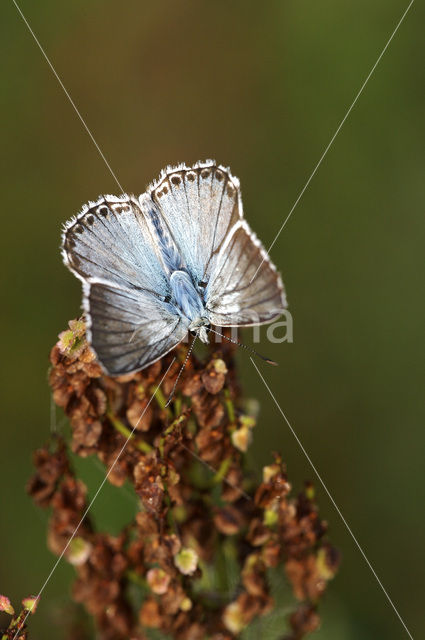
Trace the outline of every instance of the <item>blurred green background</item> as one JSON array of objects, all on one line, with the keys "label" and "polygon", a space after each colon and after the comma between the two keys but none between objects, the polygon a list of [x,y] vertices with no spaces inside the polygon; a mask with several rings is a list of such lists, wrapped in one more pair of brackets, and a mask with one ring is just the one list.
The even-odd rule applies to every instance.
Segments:
[{"label": "blurred green background", "polygon": [[[424,124],[424,6],[417,1],[406,18],[270,254],[283,275],[294,320],[294,344],[264,345],[262,350],[281,363],[277,369],[258,365],[414,637],[423,629],[424,573],[423,388],[420,372],[423,368]],[[21,0],[21,7],[125,190],[139,194],[166,164],[214,157],[241,179],[246,217],[266,246],[270,244],[408,4],[399,0],[241,2],[103,0],[37,3]],[[15,601],[40,589],[55,560],[45,546],[47,515],[34,507],[23,488],[32,471],[31,452],[48,439],[50,395],[46,380],[49,350],[66,323],[80,312],[80,284],[62,265],[59,252],[60,227],[83,203],[101,193],[117,193],[117,186],[51,72],[11,0],[3,0],[0,8],[2,205],[2,421],[0,590]],[[407,635],[324,491],[318,486],[320,507],[330,526],[330,537],[343,554],[343,563],[322,604],[323,626],[316,639],[407,639]],[[255,465],[266,464],[273,449],[282,451],[295,487],[315,475],[245,353],[238,354],[246,394],[260,400],[261,416],[255,434]],[[62,562],[47,585],[38,614],[31,621],[31,638],[61,637],[61,609],[68,601],[72,569]],[[105,488],[96,505],[99,520],[124,518],[132,500]],[[98,483],[103,475],[98,467],[91,480]]]}]

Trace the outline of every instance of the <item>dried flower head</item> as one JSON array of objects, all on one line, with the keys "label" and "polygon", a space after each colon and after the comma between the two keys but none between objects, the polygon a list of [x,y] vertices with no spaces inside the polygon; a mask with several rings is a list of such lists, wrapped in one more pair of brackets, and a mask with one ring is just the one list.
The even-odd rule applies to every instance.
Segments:
[{"label": "dried flower head", "polygon": [[[320,519],[312,485],[308,484],[297,497],[292,496],[286,469],[279,455],[265,468],[260,483],[246,469],[245,454],[251,442],[259,406],[241,401],[234,359],[234,345],[227,342],[213,346],[204,361],[192,354],[182,374],[172,403],[166,407],[166,400],[175,383],[188,348],[183,344],[143,371],[113,379],[103,374],[85,338],[84,320],[71,321],[52,350],[49,378],[55,402],[63,409],[70,421],[72,436],[69,446],[60,436],[34,455],[36,473],[27,486],[37,504],[51,509],[48,533],[49,548],[59,556],[67,546],[65,558],[75,569],[73,599],[82,604],[94,619],[100,640],[146,640],[150,628],[177,640],[234,640],[256,617],[268,615],[275,606],[271,570],[286,577],[300,603],[288,620],[287,639],[298,640],[320,623],[316,607],[329,581],[336,573],[340,557],[326,539],[326,524]],[[115,537],[96,529],[87,513],[87,487],[75,474],[68,456],[68,448],[81,457],[96,456],[105,467],[109,483],[131,490],[140,507],[136,515]]]}]

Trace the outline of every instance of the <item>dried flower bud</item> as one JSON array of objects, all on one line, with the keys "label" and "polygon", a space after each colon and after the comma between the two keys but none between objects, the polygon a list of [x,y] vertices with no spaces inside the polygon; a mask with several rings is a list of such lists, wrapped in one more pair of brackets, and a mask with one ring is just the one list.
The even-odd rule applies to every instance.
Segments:
[{"label": "dried flower bud", "polygon": [[150,512],[144,511],[139,511],[136,516],[136,521],[140,529],[140,533],[141,533],[143,537],[158,533],[158,524],[156,520]]},{"label": "dried flower bud", "polygon": [[161,616],[159,604],[156,600],[149,598],[144,601],[144,602],[141,608],[139,616],[141,624],[148,627],[159,628],[161,624]]},{"label": "dried flower bud", "polygon": [[142,401],[136,400],[130,405],[126,412],[127,419],[131,427],[144,432],[148,431],[150,428],[153,416],[153,410],[149,403],[148,406],[149,399],[143,399]]},{"label": "dried flower bud", "polygon": [[226,628],[233,634],[237,635],[245,628],[247,623],[244,618],[242,607],[238,601],[234,601],[227,606],[224,611],[223,616],[223,622]]},{"label": "dried flower bud", "polygon": [[149,586],[154,593],[159,595],[163,595],[167,591],[170,581],[170,575],[163,570],[159,568],[153,568],[148,571],[146,577]]},{"label": "dried flower bud", "polygon": [[242,581],[245,588],[250,595],[263,598],[267,598],[268,592],[265,575],[266,567],[259,554],[253,553],[246,558],[244,566],[242,570]]},{"label": "dried flower bud", "polygon": [[279,473],[280,473],[280,467],[278,464],[274,463],[274,464],[266,466],[263,469],[263,482],[266,483],[270,483],[273,478]]},{"label": "dried flower bud", "polygon": [[266,527],[272,528],[277,524],[278,520],[278,513],[276,509],[270,508],[269,509],[265,509],[264,514],[263,522]]},{"label": "dried flower bud", "polygon": [[181,603],[180,606],[180,610],[184,612],[186,612],[190,610],[192,608],[193,604],[189,597],[185,597]]},{"label": "dried flower bud", "polygon": [[312,604],[301,604],[290,617],[290,624],[295,633],[290,637],[296,640],[318,629],[320,624],[320,619]]},{"label": "dried flower bud", "polygon": [[277,541],[272,539],[267,542],[263,547],[262,552],[262,558],[264,562],[267,567],[277,567],[281,558],[281,545]]},{"label": "dried flower bud", "polygon": [[93,546],[90,542],[79,536],[77,536],[72,539],[66,552],[66,558],[71,564],[75,566],[79,566],[85,563],[89,557],[92,550]]},{"label": "dried flower bud", "polygon": [[273,602],[268,598],[259,598],[251,595],[243,591],[236,600],[225,608],[223,616],[223,621],[228,630],[236,635],[242,631],[256,615],[266,614]]},{"label": "dried flower bud", "polygon": [[212,359],[208,364],[206,368],[201,374],[201,378],[203,385],[208,392],[209,393],[215,395],[221,391],[224,385],[227,368],[224,362],[225,361]]},{"label": "dried flower bud", "polygon": [[248,450],[249,445],[251,444],[252,438],[252,434],[251,430],[248,426],[244,425],[238,429],[234,430],[231,435],[232,444],[239,450],[244,453]]},{"label": "dried flower bud", "polygon": [[0,612],[4,612],[10,615],[14,615],[14,609],[8,597],[1,595],[0,596]]},{"label": "dried flower bud", "polygon": [[320,577],[327,581],[334,577],[338,569],[340,560],[340,556],[339,552],[328,544],[327,544],[318,550],[317,557],[317,569]]},{"label": "dried flower bud", "polygon": [[217,373],[225,375],[228,371],[226,364],[221,358],[217,358],[212,361],[214,369]]},{"label": "dried flower bud", "polygon": [[198,562],[198,555],[193,549],[185,547],[187,548],[182,548],[180,552],[175,555],[174,559],[174,563],[181,573],[185,575],[192,575],[196,571]]},{"label": "dried flower bud", "polygon": [[31,612],[31,614],[34,614],[37,608],[39,600],[39,597],[35,596],[28,596],[22,600],[22,604],[24,608],[25,609]]},{"label": "dried flower bud", "polygon": [[258,547],[264,545],[269,539],[271,535],[271,530],[260,521],[257,517],[251,520],[248,533],[246,537],[249,542],[254,546]]},{"label": "dried flower bud", "polygon": [[85,323],[81,320],[71,320],[69,323],[69,329],[64,331],[59,334],[59,340],[57,344],[60,351],[63,355],[76,357],[81,353],[85,346]]},{"label": "dried flower bud", "polygon": [[241,514],[235,507],[227,506],[217,510],[214,516],[214,522],[218,530],[225,535],[235,535],[241,528],[243,524],[243,519]]}]

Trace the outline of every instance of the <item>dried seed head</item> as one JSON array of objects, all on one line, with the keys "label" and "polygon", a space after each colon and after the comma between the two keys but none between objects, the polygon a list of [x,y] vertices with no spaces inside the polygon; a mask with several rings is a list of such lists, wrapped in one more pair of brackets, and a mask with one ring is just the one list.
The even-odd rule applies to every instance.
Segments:
[{"label": "dried seed head", "polygon": [[[338,555],[324,539],[326,524],[320,519],[311,484],[295,498],[291,496],[286,469],[279,455],[263,471],[263,483],[246,474],[244,458],[258,414],[258,403],[241,403],[233,356],[235,347],[226,341],[202,362],[192,353],[182,374],[172,405],[165,407],[165,402],[174,384],[187,349],[184,344],[141,372],[113,378],[104,375],[85,339],[83,321],[75,321],[60,337],[59,343],[52,349],[50,378],[54,399],[69,418],[73,434],[71,448],[81,458],[95,453],[108,470],[108,480],[119,487],[128,481],[141,502],[138,514],[116,537],[96,531],[86,515],[67,553],[77,575],[72,594],[93,617],[100,637],[106,640],[147,640],[140,626],[158,628],[161,633],[176,640],[230,640],[248,626],[256,616],[266,615],[274,606],[266,576],[269,567],[285,568],[294,593],[304,601],[291,617],[291,634],[286,640],[298,640],[319,622],[312,600],[315,604],[338,567]],[[73,474],[64,443],[57,437],[58,446],[40,451],[35,457],[36,473],[27,488],[37,503],[52,509],[48,535],[49,547],[59,556],[87,509],[86,488]],[[223,592],[215,570],[225,545],[240,581],[228,594]],[[144,599],[137,619],[129,595],[129,581],[143,586]],[[166,370],[170,369],[156,396],[152,397]]]}]

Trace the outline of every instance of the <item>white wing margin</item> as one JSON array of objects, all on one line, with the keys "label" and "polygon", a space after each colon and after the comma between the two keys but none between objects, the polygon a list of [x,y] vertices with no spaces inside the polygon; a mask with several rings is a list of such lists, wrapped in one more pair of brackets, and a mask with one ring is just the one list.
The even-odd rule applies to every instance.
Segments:
[{"label": "white wing margin", "polygon": [[242,220],[235,225],[224,242],[214,266],[206,292],[206,304],[209,320],[214,324],[220,326],[249,326],[269,323],[278,318],[284,311],[287,305],[283,284],[280,276],[259,240],[249,227],[246,221]]}]

